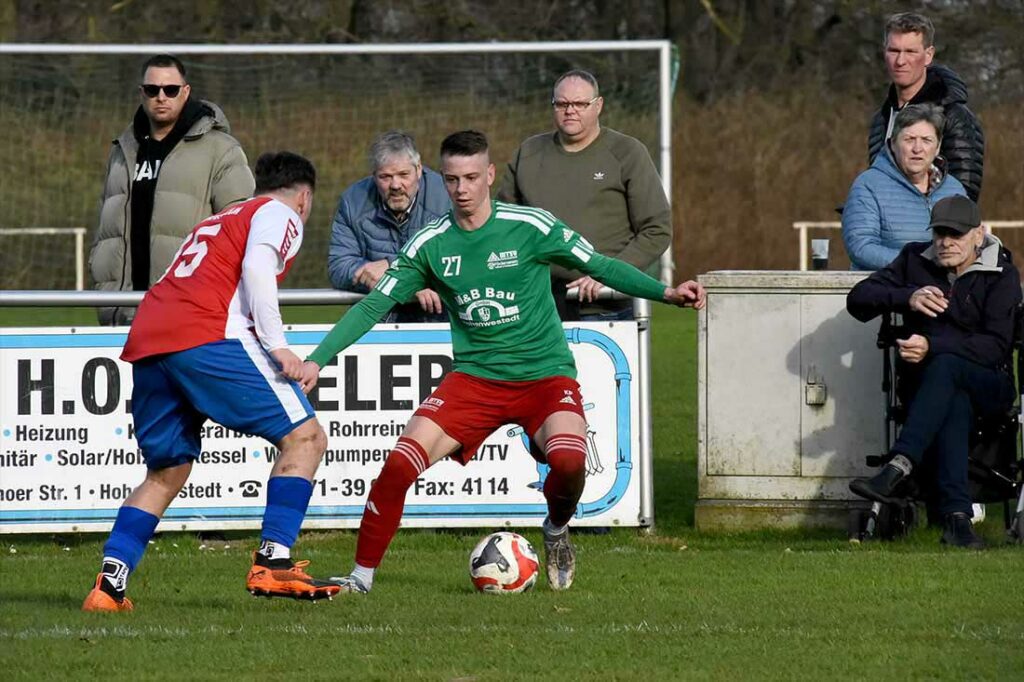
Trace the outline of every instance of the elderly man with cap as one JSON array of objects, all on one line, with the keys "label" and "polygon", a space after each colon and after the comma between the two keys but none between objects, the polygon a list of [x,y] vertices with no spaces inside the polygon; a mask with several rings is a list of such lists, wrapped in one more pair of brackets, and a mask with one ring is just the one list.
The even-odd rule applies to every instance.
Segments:
[{"label": "elderly man with cap", "polygon": [[856,285],[848,295],[847,308],[851,315],[864,323],[886,312],[903,315],[905,335],[898,342],[907,417],[890,454],[892,458],[875,477],[854,479],[849,486],[853,493],[874,501],[890,502],[905,478],[920,465],[934,474],[937,509],[943,516],[943,544],[982,549],[985,542],[974,533],[967,476],[969,432],[973,415],[993,414],[1007,408],[1015,398],[1010,364],[1016,312],[1022,300],[1020,275],[999,240],[983,230],[977,205],[965,196],[952,196],[935,203],[931,217],[932,241],[907,243],[895,260]]}]

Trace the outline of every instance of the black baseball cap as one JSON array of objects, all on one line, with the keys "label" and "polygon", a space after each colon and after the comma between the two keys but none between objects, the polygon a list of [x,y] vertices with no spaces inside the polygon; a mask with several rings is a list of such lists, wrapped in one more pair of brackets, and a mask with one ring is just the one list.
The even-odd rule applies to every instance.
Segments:
[{"label": "black baseball cap", "polygon": [[976,203],[965,196],[956,195],[956,196],[947,197],[937,202],[932,209],[931,216],[930,229],[941,227],[958,233],[962,235],[981,224],[980,212]]}]

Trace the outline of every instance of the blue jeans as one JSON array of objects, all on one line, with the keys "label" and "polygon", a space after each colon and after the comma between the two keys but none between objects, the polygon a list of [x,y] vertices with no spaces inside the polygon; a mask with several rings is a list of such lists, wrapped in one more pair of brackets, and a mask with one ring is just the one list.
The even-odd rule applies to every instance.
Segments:
[{"label": "blue jeans", "polygon": [[968,467],[969,437],[974,417],[994,415],[1006,410],[1014,398],[1014,386],[1007,372],[983,366],[953,354],[941,354],[928,359],[917,375],[911,369],[908,378],[917,385],[908,404],[907,418],[892,450],[909,458],[917,466],[925,462],[935,471],[935,485],[938,495],[939,513],[944,514],[955,512],[971,513],[971,501],[968,488]]}]

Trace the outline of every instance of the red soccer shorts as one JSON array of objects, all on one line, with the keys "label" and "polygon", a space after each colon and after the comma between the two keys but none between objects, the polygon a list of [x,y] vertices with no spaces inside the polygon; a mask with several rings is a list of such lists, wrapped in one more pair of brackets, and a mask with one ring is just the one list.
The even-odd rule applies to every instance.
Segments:
[{"label": "red soccer shorts", "polygon": [[435,390],[418,408],[414,415],[427,418],[439,425],[447,434],[462,445],[462,449],[452,454],[451,458],[465,465],[470,461],[483,441],[500,426],[512,423],[520,425],[531,438],[552,413],[566,411],[584,417],[583,404],[579,385],[573,378],[558,376],[529,381],[514,382],[480,378],[459,372],[450,372]]}]

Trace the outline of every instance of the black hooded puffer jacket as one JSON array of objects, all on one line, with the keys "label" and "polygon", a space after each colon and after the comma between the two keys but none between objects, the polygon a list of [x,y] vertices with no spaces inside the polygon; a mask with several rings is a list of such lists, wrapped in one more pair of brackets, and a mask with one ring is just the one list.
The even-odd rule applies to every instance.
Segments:
[{"label": "black hooded puffer jacket", "polygon": [[[984,146],[984,135],[979,121],[967,105],[968,93],[965,83],[955,72],[945,66],[934,64],[928,68],[925,84],[909,104],[932,103],[943,107],[946,119],[940,153],[947,163],[947,170],[963,184],[970,198],[976,202],[980,194],[983,174]],[[895,86],[890,85],[887,97],[871,121],[868,138],[869,164],[872,162],[884,143],[889,124],[889,116],[893,108],[897,106]]]}]

